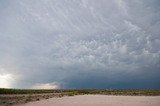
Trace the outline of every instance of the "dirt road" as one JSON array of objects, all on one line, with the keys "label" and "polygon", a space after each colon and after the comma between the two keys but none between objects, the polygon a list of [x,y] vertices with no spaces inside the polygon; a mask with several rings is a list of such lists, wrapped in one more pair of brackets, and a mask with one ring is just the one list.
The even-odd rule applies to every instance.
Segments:
[{"label": "dirt road", "polygon": [[160,106],[160,96],[116,96],[100,95],[80,95],[76,96],[67,96],[60,98],[52,98],[45,100],[38,101],[34,102],[32,102],[22,105],[23,106]]}]

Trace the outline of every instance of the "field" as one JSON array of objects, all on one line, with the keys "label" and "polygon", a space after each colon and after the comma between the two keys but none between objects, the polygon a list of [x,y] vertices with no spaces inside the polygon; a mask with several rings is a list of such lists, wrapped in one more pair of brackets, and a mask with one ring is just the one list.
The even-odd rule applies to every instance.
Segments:
[{"label": "field", "polygon": [[160,90],[99,90],[93,89],[73,90],[41,90],[17,89],[0,89],[0,106],[5,106],[19,104],[24,104],[33,101],[38,101],[42,99],[56,98],[59,98],[65,96],[83,95],[102,95],[116,95],[121,96],[119,95],[128,96],[159,96],[160,94]]},{"label": "field", "polygon": [[74,90],[75,89],[71,90],[39,90],[23,89],[0,89],[0,94],[35,94],[50,93],[59,93],[67,95],[75,95],[90,94],[97,94],[112,95],[128,95],[133,96],[131,95],[136,95],[141,96],[139,95],[151,96],[155,96],[160,95],[160,90],[130,90],[132,89],[126,90],[106,90],[90,89],[81,89],[83,90],[78,89]]},{"label": "field", "polygon": [[90,94],[88,95],[83,95],[69,96],[65,96],[61,98],[53,98],[45,100],[37,101],[24,104],[21,106],[159,106],[160,102],[160,96],[130,96],[108,95],[101,95],[95,94],[97,95]]}]

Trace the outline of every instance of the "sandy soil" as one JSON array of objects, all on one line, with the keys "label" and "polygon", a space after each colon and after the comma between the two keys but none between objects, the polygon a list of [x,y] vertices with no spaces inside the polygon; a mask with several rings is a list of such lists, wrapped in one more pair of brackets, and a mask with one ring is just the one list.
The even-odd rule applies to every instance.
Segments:
[{"label": "sandy soil", "polygon": [[116,96],[100,95],[79,95],[77,96],[67,96],[60,98],[52,98],[45,100],[38,101],[34,102],[31,102],[20,106],[160,106],[160,96]]},{"label": "sandy soil", "polygon": [[43,99],[47,99],[55,97],[62,97],[62,95],[58,93],[49,93],[45,94],[18,94],[6,95],[8,94],[4,95],[2,95],[4,94],[0,95],[0,106],[11,106],[16,105],[23,104],[33,101],[38,101]]}]

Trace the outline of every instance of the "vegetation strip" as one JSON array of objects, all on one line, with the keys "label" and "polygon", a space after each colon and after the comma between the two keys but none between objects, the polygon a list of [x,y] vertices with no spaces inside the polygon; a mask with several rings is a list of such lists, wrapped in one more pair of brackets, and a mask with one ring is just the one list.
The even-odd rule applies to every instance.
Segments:
[{"label": "vegetation strip", "polygon": [[98,90],[94,89],[96,90],[91,89],[73,90],[75,89],[71,90],[31,90],[25,89],[27,90],[21,89],[0,89],[0,94],[35,94],[50,93],[54,93],[69,94],[77,95],[82,94],[98,94],[113,95],[138,95],[153,96],[160,95],[160,90],[107,90],[109,89],[105,90]]}]

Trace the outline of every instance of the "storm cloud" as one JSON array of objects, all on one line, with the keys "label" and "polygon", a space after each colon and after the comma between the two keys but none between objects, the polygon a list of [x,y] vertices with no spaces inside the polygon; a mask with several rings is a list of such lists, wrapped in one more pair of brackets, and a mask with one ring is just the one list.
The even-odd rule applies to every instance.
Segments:
[{"label": "storm cloud", "polygon": [[44,88],[48,88],[72,89],[85,88],[116,88],[114,89],[123,88],[160,88],[160,19],[160,0],[81,0],[0,0],[0,87],[23,88]]}]

